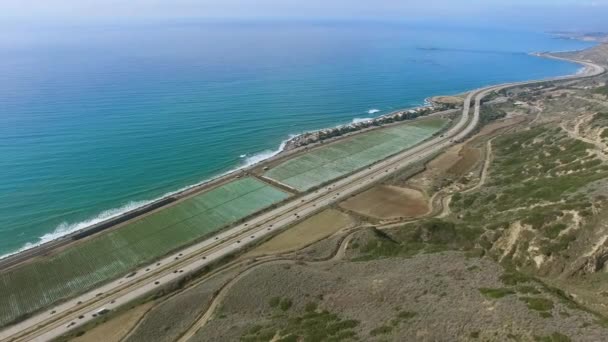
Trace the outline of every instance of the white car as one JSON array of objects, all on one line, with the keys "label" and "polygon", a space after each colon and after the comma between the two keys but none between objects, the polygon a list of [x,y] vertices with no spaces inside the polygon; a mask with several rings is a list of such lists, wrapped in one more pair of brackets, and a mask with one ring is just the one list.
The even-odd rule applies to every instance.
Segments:
[{"label": "white car", "polygon": [[96,311],[96,313],[99,317],[100,316],[109,312],[110,310],[106,308],[103,308]]}]

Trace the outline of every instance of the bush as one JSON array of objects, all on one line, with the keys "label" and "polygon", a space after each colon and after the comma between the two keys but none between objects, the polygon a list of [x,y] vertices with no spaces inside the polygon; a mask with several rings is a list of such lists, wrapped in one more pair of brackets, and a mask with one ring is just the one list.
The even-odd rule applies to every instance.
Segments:
[{"label": "bush", "polygon": [[405,311],[400,311],[397,315],[398,318],[402,320],[407,320],[412,318],[416,316],[416,314],[415,312]]},{"label": "bush", "polygon": [[310,302],[306,304],[305,309],[306,312],[312,312],[316,311],[317,307],[317,304],[314,302]]},{"label": "bush", "polygon": [[479,290],[486,298],[495,299],[501,298],[515,293],[513,290],[506,288],[479,288]]},{"label": "bush", "polygon": [[271,299],[270,297],[269,304],[271,308],[273,308],[277,307],[280,303],[281,302],[281,298],[279,297],[272,297]]},{"label": "bush", "polygon": [[552,309],[553,309],[553,301],[549,299],[538,297],[521,297],[520,299],[526,303],[529,309],[537,311],[548,311]]},{"label": "bush", "polygon": [[279,306],[282,311],[286,311],[290,309],[291,308],[293,304],[291,300],[286,298],[282,300],[281,299]]},{"label": "bush", "polygon": [[500,279],[504,284],[512,286],[521,283],[530,282],[531,278],[519,272],[515,271],[511,272],[509,272],[504,274],[500,276]]},{"label": "bush", "polygon": [[381,326],[370,331],[370,334],[371,336],[375,336],[383,334],[387,334],[391,332],[393,328],[389,326]]}]

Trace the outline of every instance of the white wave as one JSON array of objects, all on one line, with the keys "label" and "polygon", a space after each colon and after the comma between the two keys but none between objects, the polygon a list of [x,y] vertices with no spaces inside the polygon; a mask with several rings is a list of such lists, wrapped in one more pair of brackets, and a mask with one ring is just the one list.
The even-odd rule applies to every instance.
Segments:
[{"label": "white wave", "polygon": [[19,249],[13,252],[0,256],[1,259],[38,246],[51,241],[55,240],[64,236],[102,222],[119,216],[125,213],[136,209],[151,203],[154,201],[138,201],[136,202],[131,202],[121,207],[104,211],[95,217],[81,222],[73,223],[64,222],[60,224],[51,232],[43,235],[38,238],[39,241],[27,243]]},{"label": "white wave", "polygon": [[238,157],[243,158],[247,157],[247,154],[242,154]]},{"label": "white wave", "polygon": [[373,118],[355,118],[352,120],[352,124],[355,124],[363,122],[367,122],[373,120]]},{"label": "white wave", "polygon": [[376,109],[374,108],[367,111],[368,114],[373,114],[377,113],[381,111],[380,109]]},{"label": "white wave", "polygon": [[261,162],[265,160],[269,159],[277,155],[282,152],[285,148],[287,143],[292,139],[298,135],[290,135],[289,138],[281,142],[280,146],[275,150],[268,150],[260,152],[250,156],[245,159],[244,164],[241,168],[248,167]]}]

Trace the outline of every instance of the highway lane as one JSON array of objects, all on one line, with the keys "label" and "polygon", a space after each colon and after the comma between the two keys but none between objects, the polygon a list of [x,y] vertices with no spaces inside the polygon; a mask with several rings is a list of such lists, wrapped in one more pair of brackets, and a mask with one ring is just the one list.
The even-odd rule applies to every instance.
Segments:
[{"label": "highway lane", "polygon": [[[102,308],[113,310],[133,300],[155,291],[161,286],[185,276],[237,251],[247,245],[258,241],[266,236],[295,223],[331,204],[358,192],[384,178],[394,172],[432,155],[451,145],[455,141],[463,139],[474,130],[479,120],[479,110],[481,99],[490,92],[517,85],[532,84],[540,81],[529,81],[489,87],[471,92],[467,97],[460,121],[440,137],[433,138],[417,146],[369,167],[319,190],[312,192],[285,204],[281,207],[262,214],[246,222],[199,243],[179,251],[153,264],[138,269],[132,277],[118,279],[38,314],[1,332],[0,340],[49,340],[92,320],[95,313]],[[603,73],[603,68],[583,62],[591,69],[590,74]],[[471,119],[470,115],[470,107],[475,96],[475,110]],[[564,77],[559,79],[586,77],[579,75],[572,77]]]}]

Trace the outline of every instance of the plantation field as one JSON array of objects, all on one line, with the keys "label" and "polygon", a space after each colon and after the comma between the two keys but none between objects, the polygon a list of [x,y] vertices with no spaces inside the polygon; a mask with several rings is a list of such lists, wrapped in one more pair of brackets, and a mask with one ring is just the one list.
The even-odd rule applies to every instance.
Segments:
[{"label": "plantation field", "polygon": [[425,140],[441,129],[447,123],[441,119],[432,119],[410,124],[405,124],[354,136],[354,137],[320,148],[289,160],[266,172],[264,176],[278,181],[300,191],[304,191],[336,178],[343,176],[409,148]]},{"label": "plantation field", "polygon": [[284,199],[290,195],[253,178],[243,178],[190,198],[168,208],[154,213],[120,228],[71,247],[53,256],[23,266],[0,275],[0,327],[22,315],[35,311],[60,299],[74,295],[110,279],[120,276],[136,266],[148,262],[198,238],[221,228]]}]

